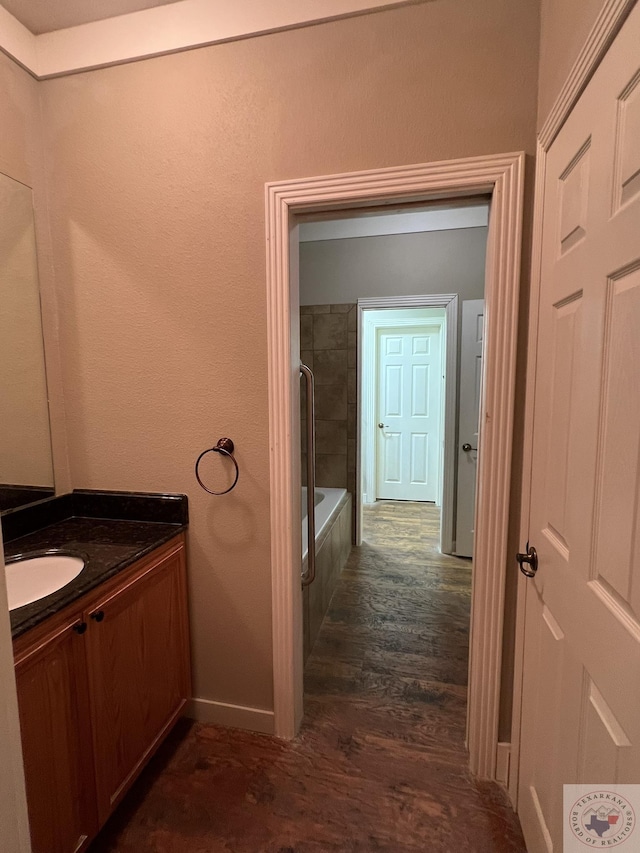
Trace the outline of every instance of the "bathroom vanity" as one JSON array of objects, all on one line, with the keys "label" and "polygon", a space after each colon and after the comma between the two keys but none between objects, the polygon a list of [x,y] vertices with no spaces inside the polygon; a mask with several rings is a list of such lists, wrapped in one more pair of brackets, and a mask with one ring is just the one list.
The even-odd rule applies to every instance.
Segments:
[{"label": "bathroom vanity", "polygon": [[19,708],[33,853],[78,853],[85,850],[182,712],[191,693],[185,557],[186,500],[181,496],[121,496],[128,508],[112,494],[82,492],[63,496],[46,520],[61,516],[57,521],[24,533],[24,526],[33,528],[37,521],[9,519],[9,537],[17,532],[25,534],[8,540],[5,549],[7,558],[53,547],[85,555],[86,566],[76,579],[55,593],[11,612]]},{"label": "bathroom vanity", "polygon": [[[29,818],[33,853],[78,853],[86,849],[182,711],[191,694],[186,582],[185,533],[188,520],[186,496],[80,491],[54,497],[53,465],[32,192],[21,182],[0,173],[0,257],[4,268],[0,288],[0,398],[3,404],[2,437],[0,444],[0,510],[6,560],[22,557],[6,570]],[[62,560],[76,560],[74,571],[60,570]],[[49,550],[68,552],[50,558]]]}]

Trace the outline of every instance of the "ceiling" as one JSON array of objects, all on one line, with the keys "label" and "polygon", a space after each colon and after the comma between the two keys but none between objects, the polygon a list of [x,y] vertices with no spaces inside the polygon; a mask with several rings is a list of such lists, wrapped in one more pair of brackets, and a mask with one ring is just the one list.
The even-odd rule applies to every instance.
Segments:
[{"label": "ceiling", "polygon": [[83,24],[173,3],[178,0],[1,0],[1,5],[35,35],[54,31]]},{"label": "ceiling", "polygon": [[19,64],[37,79],[46,79],[70,73],[104,67],[140,59],[311,25],[434,0],[0,0],[0,50]]}]

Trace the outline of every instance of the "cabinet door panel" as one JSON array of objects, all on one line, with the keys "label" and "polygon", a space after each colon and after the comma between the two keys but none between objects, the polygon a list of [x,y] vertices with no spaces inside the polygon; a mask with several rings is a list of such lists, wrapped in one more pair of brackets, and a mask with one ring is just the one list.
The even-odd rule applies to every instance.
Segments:
[{"label": "cabinet door panel", "polygon": [[84,638],[72,629],[76,620],[69,620],[34,650],[21,657],[16,666],[16,674],[26,786],[33,853],[74,853],[84,849],[97,829],[93,776],[92,745],[84,652]]},{"label": "cabinet door panel", "polygon": [[186,620],[184,550],[180,548],[134,577],[122,588],[96,604],[86,617],[89,624],[87,635],[99,813],[101,822],[105,820],[183,708],[189,692],[188,643]]}]

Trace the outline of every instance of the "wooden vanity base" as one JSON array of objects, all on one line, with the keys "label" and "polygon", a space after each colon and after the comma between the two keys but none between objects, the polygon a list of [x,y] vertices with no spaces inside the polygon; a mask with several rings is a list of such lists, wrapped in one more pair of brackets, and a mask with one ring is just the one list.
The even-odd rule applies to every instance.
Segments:
[{"label": "wooden vanity base", "polygon": [[180,715],[191,692],[184,533],[110,579],[65,609],[15,640],[14,649],[27,796],[33,853],[80,853],[85,850]]}]

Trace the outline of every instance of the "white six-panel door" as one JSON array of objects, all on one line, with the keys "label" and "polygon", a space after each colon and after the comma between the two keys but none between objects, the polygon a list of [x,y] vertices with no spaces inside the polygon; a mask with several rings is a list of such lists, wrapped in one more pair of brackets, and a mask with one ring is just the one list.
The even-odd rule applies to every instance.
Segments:
[{"label": "white six-panel door", "polygon": [[548,153],[544,201],[543,250],[535,408],[530,538],[539,555],[538,575],[527,581],[522,734],[518,809],[530,853],[562,850],[563,825],[562,784],[640,783],[640,8],[637,4]]},{"label": "white six-panel door", "polygon": [[439,468],[441,453],[441,403],[443,382],[442,373],[441,331],[438,325],[389,330],[379,329],[377,333],[378,386],[377,452],[377,497],[381,499],[424,501],[438,500]]}]

